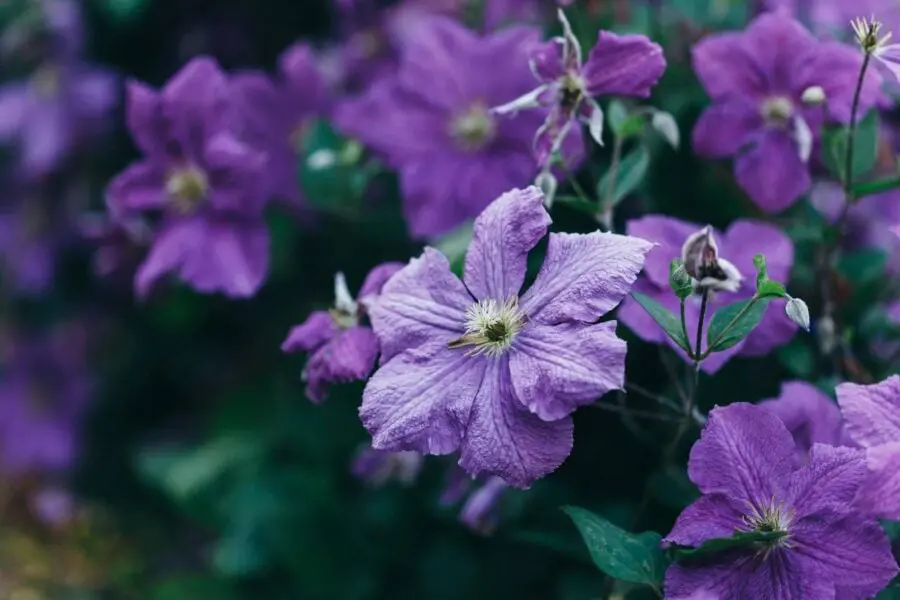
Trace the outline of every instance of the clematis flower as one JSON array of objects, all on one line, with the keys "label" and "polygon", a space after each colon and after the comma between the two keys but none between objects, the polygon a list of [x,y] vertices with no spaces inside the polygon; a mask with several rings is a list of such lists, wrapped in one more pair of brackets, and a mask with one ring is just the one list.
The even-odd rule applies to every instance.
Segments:
[{"label": "clematis flower", "polygon": [[364,380],[374,368],[379,349],[377,339],[371,328],[360,323],[368,305],[380,292],[386,281],[404,265],[397,263],[384,263],[371,270],[361,287],[359,302],[351,296],[343,273],[338,273],[335,278],[335,303],[333,308],[327,311],[315,311],[301,324],[292,329],[281,348],[284,352],[302,351],[312,353],[301,376],[307,383],[306,393],[310,400],[317,403],[324,401],[330,383]]},{"label": "clematis flower", "polygon": [[[706,316],[706,325],[717,309],[727,304],[749,299],[755,292],[753,256],[760,253],[766,256],[769,274],[774,280],[787,281],[794,261],[794,247],[788,236],[774,226],[751,220],[735,221],[725,232],[710,230],[714,240],[716,261],[726,279],[707,282],[710,289],[719,290],[710,294]],[[634,290],[651,297],[675,313],[679,313],[679,301],[669,286],[669,266],[672,259],[682,256],[693,245],[686,243],[707,229],[698,225],[659,215],[650,215],[627,222],[627,233],[659,244],[648,255],[644,273],[634,286]],[[743,340],[728,350],[712,353],[700,366],[707,373],[713,374],[734,356],[763,356],[790,341],[798,328],[784,313],[785,300],[772,300],[760,325]],[[635,300],[629,296],[619,309],[619,319],[646,342],[670,344],[685,361],[689,360]],[[686,322],[689,339],[693,341],[699,320],[700,296],[695,294],[686,299]]]},{"label": "clematis flower", "polygon": [[783,600],[802,600],[816,598],[846,600],[871,597],[890,582],[898,572],[887,537],[877,521],[854,510],[853,501],[865,475],[865,465],[858,450],[814,444],[807,463],[799,468],[794,465],[795,445],[789,432],[775,415],[758,406],[740,403],[714,409],[689,458],[688,475],[704,495],[684,510],[663,543],[695,547],[712,538],[729,537],[739,531],[779,532],[782,536],[763,545],[724,551],[703,561],[678,563],[668,567],[665,582],[666,599],[675,600],[706,598],[769,598]]},{"label": "clematis flower", "polygon": [[794,439],[796,451],[796,463],[800,465],[806,462],[808,455],[814,444],[819,443],[834,446],[849,445],[844,442],[850,440],[845,436],[839,408],[834,401],[813,385],[803,381],[789,381],[783,383],[778,397],[762,401],[759,405],[777,416],[789,431]]},{"label": "clematis flower", "polygon": [[159,93],[136,81],[128,84],[127,123],[136,143],[145,156],[117,176],[108,187],[107,202],[111,216],[124,221],[142,213],[160,214],[161,218],[149,254],[136,273],[135,287],[138,296],[146,296],[155,282],[166,273],[174,272],[200,292],[221,292],[232,297],[252,296],[261,285],[268,269],[269,235],[262,215],[266,200],[266,155],[243,144],[236,138],[237,117],[226,76],[211,58],[201,57],[190,61]]},{"label": "clematis flower", "polygon": [[551,109],[533,141],[538,163],[544,166],[560,148],[573,122],[577,120],[587,125],[594,140],[601,146],[604,116],[601,107],[593,97],[603,95],[615,95],[646,98],[665,70],[666,64],[661,47],[642,35],[620,35],[600,30],[597,42],[590,52],[586,63],[582,61],[581,48],[563,11],[558,12],[564,35],[550,40],[533,51],[530,60],[531,69],[541,83],[539,87],[508,103],[494,108],[493,112],[500,114],[514,113],[520,110],[541,106]]},{"label": "clematis flower", "polygon": [[386,283],[381,296],[368,306],[374,329],[381,343],[382,365],[367,383],[360,412],[363,424],[372,435],[374,448],[395,451],[408,449],[438,456],[460,451],[459,465],[472,475],[496,475],[510,485],[522,488],[557,468],[572,450],[571,412],[624,384],[625,343],[615,336],[615,322],[595,322],[620,302],[637,276],[651,243],[636,238],[599,232],[588,234],[550,234],[545,261],[533,285],[522,294],[528,252],[542,239],[551,221],[537,187],[503,193],[476,220],[461,282],[451,273],[447,258],[430,247]]},{"label": "clematis flower", "polygon": [[850,437],[866,450],[866,457],[869,473],[858,499],[858,504],[873,515],[894,520],[900,519],[900,377],[894,375],[879,383],[871,385],[845,383],[837,386],[837,397]]},{"label": "clematis flower", "polygon": [[[811,35],[801,24],[782,13],[764,13],[752,21],[745,31],[714,34],[703,39],[692,50],[694,70],[713,102],[702,114],[693,131],[693,148],[698,155],[709,157],[735,157],[734,169],[738,184],[760,208],[771,213],[780,212],[790,206],[811,187],[809,160],[825,120],[849,123],[853,98],[863,56],[849,47],[835,42],[821,42]],[[881,78],[873,71],[868,71],[860,97],[859,116],[879,102]],[[825,105],[807,105],[802,100],[804,92],[813,87],[820,87],[826,99]]]},{"label": "clematis flower", "polygon": [[238,73],[231,78],[231,85],[242,114],[241,139],[254,149],[269,155],[269,164],[266,175],[268,193],[297,207],[301,202],[301,192],[297,176],[297,153],[307,127],[312,119],[326,115],[329,109],[330,95],[311,47],[305,44],[295,44],[280,56],[278,78],[274,80],[261,72]]},{"label": "clematis flower", "polygon": [[[531,138],[544,115],[537,113],[521,114],[509,119],[499,119],[489,111],[490,107],[526,91],[533,81],[527,67],[528,51],[539,42],[539,30],[527,27],[513,27],[481,37],[451,19],[435,18],[423,21],[413,38],[407,41],[397,74],[374,85],[363,97],[344,103],[336,109],[336,125],[346,134],[355,136],[383,156],[399,173],[404,213],[411,235],[419,240],[439,235],[478,215],[495,198],[506,190],[532,182],[538,170],[531,152]],[[572,150],[568,155],[574,160],[580,146],[577,136],[571,138]]]}]

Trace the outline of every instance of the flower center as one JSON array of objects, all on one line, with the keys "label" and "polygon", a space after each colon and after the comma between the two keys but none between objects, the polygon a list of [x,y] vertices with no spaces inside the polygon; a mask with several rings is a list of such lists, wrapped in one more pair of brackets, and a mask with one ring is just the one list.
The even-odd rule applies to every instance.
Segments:
[{"label": "flower center", "polygon": [[359,312],[360,306],[354,299],[350,292],[344,275],[341,271],[335,274],[334,288],[335,298],[334,307],[328,311],[335,325],[342,329],[349,329],[359,324]]},{"label": "flower center", "polygon": [[560,101],[563,107],[569,110],[574,110],[583,98],[585,85],[583,79],[580,75],[572,73],[566,73],[560,80],[561,87],[560,89],[561,97]]},{"label": "flower center", "polygon": [[466,111],[453,118],[450,127],[450,134],[461,149],[471,152],[480,150],[492,140],[496,132],[496,124],[486,105],[478,101]]},{"label": "flower center", "polygon": [[776,501],[774,497],[767,502],[760,504],[751,504],[749,513],[742,517],[747,530],[764,533],[777,533],[784,534],[770,541],[764,550],[768,551],[775,547],[790,545],[790,528],[794,515],[793,510],[785,507],[783,503]]},{"label": "flower center", "polygon": [[206,197],[209,191],[209,184],[205,173],[196,167],[188,166],[171,172],[166,182],[166,191],[171,204],[180,212],[184,214],[189,214],[195,211],[200,204]]},{"label": "flower center", "polygon": [[469,353],[474,355],[485,354],[492,356],[499,356],[511,347],[517,335],[523,328],[527,320],[526,314],[518,307],[518,298],[514,296],[502,304],[492,299],[482,300],[470,306],[466,313],[466,330],[464,335],[448,344],[449,348],[457,348],[471,346]]},{"label": "flower center", "polygon": [[787,127],[794,113],[794,107],[792,101],[785,97],[777,96],[766,99],[763,103],[761,109],[761,113],[765,122],[769,126],[783,128]]}]

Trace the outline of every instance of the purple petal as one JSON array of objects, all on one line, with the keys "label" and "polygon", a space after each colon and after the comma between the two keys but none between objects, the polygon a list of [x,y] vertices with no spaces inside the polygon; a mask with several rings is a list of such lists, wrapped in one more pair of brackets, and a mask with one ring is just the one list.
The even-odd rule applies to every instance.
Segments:
[{"label": "purple petal", "polygon": [[402,351],[432,341],[446,344],[464,333],[466,317],[465,312],[474,302],[461,282],[451,273],[447,259],[436,250],[427,247],[423,254],[394,275],[386,284],[377,300],[368,304],[368,309],[374,330],[381,343],[383,363]]},{"label": "purple petal", "polygon": [[601,232],[588,234],[552,233],[549,237],[549,243],[544,262],[533,285],[522,297],[521,305],[531,319],[544,324],[551,324],[569,320],[592,322],[614,308],[629,291],[643,265],[645,256],[652,246],[650,242],[633,237]]},{"label": "purple petal", "polygon": [[807,454],[815,443],[822,443],[836,446],[841,445],[843,429],[840,412],[836,404],[816,387],[804,381],[790,381],[782,384],[779,398],[764,401],[759,404],[780,418],[792,435],[796,444],[798,461],[804,462]]},{"label": "purple petal", "polygon": [[710,412],[708,421],[702,432],[700,440],[691,449],[688,471],[690,478],[704,494],[722,493],[739,502],[768,502],[787,486],[792,471],[794,447],[790,434],[778,418],[764,409],[745,403],[738,403],[723,407],[716,407]]},{"label": "purple petal", "polygon": [[467,288],[478,300],[491,298],[501,301],[517,296],[524,280],[528,253],[545,235],[551,220],[543,205],[543,194],[533,186],[523,190],[513,190],[504,194],[494,201],[475,221],[473,237],[466,256],[464,280]]},{"label": "purple petal", "polygon": [[[751,557],[734,553],[730,553],[697,565],[672,564],[666,571],[665,584],[665,599],[670,600],[719,600],[745,598],[741,593],[746,585],[746,581],[752,574],[755,564]],[[749,600],[771,600],[768,596],[745,596]],[[822,600],[829,600],[826,595]]]},{"label": "purple petal", "polygon": [[657,244],[647,253],[644,268],[644,275],[654,284],[662,288],[669,288],[669,271],[671,260],[681,257],[681,248],[688,237],[700,230],[703,226],[662,215],[646,215],[646,216],[628,221],[626,229],[629,236],[634,236]]},{"label": "purple petal", "polygon": [[564,40],[561,38],[552,38],[536,47],[530,54],[529,63],[532,71],[538,80],[544,83],[553,83],[565,74],[565,69],[563,62]]},{"label": "purple petal", "polygon": [[486,535],[492,533],[497,524],[499,503],[504,493],[509,489],[502,479],[498,477],[490,477],[486,483],[474,491],[468,498],[460,512],[460,521],[474,531]]},{"label": "purple petal", "polygon": [[712,34],[704,38],[691,49],[694,70],[707,93],[715,101],[725,100],[736,97],[753,100],[761,98],[769,91],[766,77],[753,53],[744,39],[744,34],[732,32]]},{"label": "purple petal", "polygon": [[615,321],[593,325],[568,325],[548,326],[532,323],[519,334],[509,360],[512,383],[516,396],[531,412],[548,421],[565,417],[582,405],[589,404],[612,389],[622,389],[624,383],[626,343],[615,336]]},{"label": "purple petal", "polygon": [[358,296],[361,299],[371,296],[376,296],[380,294],[385,283],[396,273],[407,265],[397,262],[387,262],[376,266],[368,273],[360,289]]},{"label": "purple petal", "polygon": [[154,161],[139,161],[131,165],[113,179],[108,188],[107,195],[107,203],[112,213],[116,218],[124,217],[130,213],[152,210],[160,210],[165,207],[167,198],[164,186],[165,173]]},{"label": "purple petal", "polygon": [[750,277],[754,272],[753,257],[757,254],[763,254],[766,258],[767,267],[770,278],[782,281],[788,281],[794,261],[794,246],[789,236],[776,226],[762,221],[740,220],[734,222],[719,239],[721,255],[728,260],[751,282],[754,278]]},{"label": "purple petal", "polygon": [[786,132],[778,130],[767,130],[760,135],[753,146],[735,160],[735,175],[739,184],[760,208],[770,213],[780,212],[794,204],[802,194],[809,190],[811,182],[808,166],[800,158],[796,145]]},{"label": "purple petal", "polygon": [[316,114],[323,114],[328,111],[331,98],[327,84],[318,64],[314,50],[311,46],[305,43],[296,43],[285,50],[279,57],[279,71],[282,82],[290,94],[291,100],[299,105],[294,107],[295,112],[300,112]]},{"label": "purple petal", "polygon": [[810,563],[792,552],[774,552],[765,559],[756,561],[756,567],[749,576],[744,579],[742,593],[734,597],[758,600],[799,600],[809,598],[828,600],[836,600],[834,587],[828,579],[809,567]]},{"label": "purple petal", "polygon": [[303,372],[308,385],[308,395],[315,403],[323,400],[328,384],[353,381],[360,381],[366,379],[374,367],[378,353],[378,341],[370,327],[356,326],[341,332],[320,347],[310,357]]},{"label": "purple petal", "polygon": [[592,96],[605,95],[618,95],[640,97],[649,97],[651,89],[657,82],[665,70],[666,62],[661,47],[642,35],[621,35],[601,30],[598,34],[598,40],[590,52],[582,71],[588,94]]},{"label": "purple petal", "polygon": [[126,85],[126,122],[129,130],[137,146],[147,155],[153,157],[163,157],[166,153],[166,137],[168,129],[163,112],[161,95],[155,90],[140,82],[131,80]]},{"label": "purple petal", "polygon": [[736,506],[725,496],[717,494],[703,496],[682,511],[669,534],[664,538],[663,543],[695,547],[710,539],[725,537],[730,537],[737,530],[745,526],[744,517],[745,506]]},{"label": "purple petal", "polygon": [[217,211],[251,214],[257,214],[261,211],[266,200],[264,184],[265,178],[266,156],[259,152],[252,150],[240,142],[231,133],[221,132],[211,137],[204,148],[204,159],[212,191],[210,195],[210,203]]},{"label": "purple petal", "polygon": [[850,383],[844,383],[837,386],[836,391],[837,397],[848,432],[855,442],[866,448],[888,443],[900,441],[900,376],[894,375],[879,383],[871,385],[861,385]]},{"label": "purple petal", "polygon": [[516,397],[507,364],[501,360],[488,360],[469,418],[461,449],[460,466],[474,476],[484,473],[500,476],[507,484],[525,489],[534,481],[559,467],[571,451],[573,443],[571,418],[547,422],[530,413]]},{"label": "purple petal", "polygon": [[41,175],[49,172],[56,168],[69,150],[72,142],[74,129],[71,115],[63,102],[55,100],[41,100],[38,105],[32,107],[33,112],[22,124],[22,135],[21,160],[25,171],[30,174]]},{"label": "purple petal", "polygon": [[857,501],[858,505],[872,515],[893,520],[900,520],[900,440],[869,448],[866,452],[868,473]]},{"label": "purple petal", "polygon": [[19,135],[23,121],[30,105],[33,101],[28,86],[17,83],[0,86],[0,140],[9,140]]},{"label": "purple petal", "polygon": [[482,384],[487,362],[461,352],[448,350],[445,343],[433,343],[397,355],[377,370],[366,386],[360,411],[362,423],[372,436],[374,448],[386,450],[414,450],[426,454],[449,454],[458,449],[466,428],[473,402]]},{"label": "purple petal", "polygon": [[82,70],[73,79],[72,100],[77,117],[96,119],[104,116],[116,106],[119,98],[119,78],[107,70],[92,68]]},{"label": "purple petal", "polygon": [[162,91],[162,100],[164,113],[171,122],[174,134],[189,155],[200,155],[206,139],[218,132],[228,130],[233,124],[232,100],[227,77],[215,60],[208,56],[195,57],[171,78]]},{"label": "purple petal", "polygon": [[734,155],[752,139],[752,135],[763,127],[763,121],[756,105],[737,100],[711,105],[702,113],[693,130],[692,139],[693,150],[699,155],[714,158],[728,157]]},{"label": "purple petal", "polygon": [[554,154],[560,150],[572,127],[574,114],[570,109],[557,104],[551,108],[544,122],[537,131],[533,142],[533,146],[536,162],[542,167],[548,165]]},{"label": "purple petal", "polygon": [[313,351],[335,336],[339,331],[333,319],[328,311],[314,311],[303,323],[292,328],[280,348],[283,352]]},{"label": "purple petal", "polygon": [[790,503],[799,518],[832,508],[843,509],[852,503],[861,485],[866,472],[865,458],[862,451],[856,449],[815,444],[810,452],[808,462],[795,473],[789,491]]}]

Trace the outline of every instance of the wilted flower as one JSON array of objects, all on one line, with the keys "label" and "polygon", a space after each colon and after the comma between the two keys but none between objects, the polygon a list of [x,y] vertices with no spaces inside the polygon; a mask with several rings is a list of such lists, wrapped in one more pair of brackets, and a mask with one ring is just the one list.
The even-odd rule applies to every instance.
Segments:
[{"label": "wilted flower", "polygon": [[837,397],[850,437],[865,449],[869,473],[858,499],[858,504],[873,515],[894,520],[900,519],[900,377],[894,375],[875,385],[842,384],[837,387]]},{"label": "wilted flower", "polygon": [[708,226],[688,237],[682,247],[681,257],[685,270],[693,279],[697,290],[735,292],[740,288],[743,276],[733,264],[719,255],[712,228]]},{"label": "wilted flower", "polygon": [[378,355],[378,342],[371,328],[361,322],[368,304],[376,298],[386,281],[404,265],[398,263],[384,263],[372,269],[361,287],[358,302],[350,295],[343,273],[335,275],[335,303],[333,308],[327,311],[315,311],[300,325],[294,327],[280,348],[286,352],[302,351],[311,353],[303,373],[303,378],[307,383],[306,393],[310,400],[318,403],[325,399],[329,385],[333,383],[363,380],[372,372]]},{"label": "wilted flower", "polygon": [[493,109],[495,113],[506,114],[540,106],[550,108],[550,112],[536,135],[534,143],[538,163],[545,166],[561,147],[574,120],[578,120],[587,125],[594,140],[601,146],[604,116],[601,107],[594,97],[601,95],[620,95],[646,98],[665,70],[666,64],[661,47],[642,35],[620,35],[600,30],[597,42],[590,52],[586,64],[582,60],[581,48],[563,11],[559,9],[558,14],[565,35],[548,41],[532,52],[530,62],[532,71],[541,83],[539,87],[516,99]]},{"label": "wilted flower", "polygon": [[381,345],[384,362],[366,386],[360,413],[364,425],[373,436],[373,447],[388,450],[415,450],[429,454],[461,453],[459,465],[473,475],[497,475],[510,485],[523,487],[558,467],[573,447],[570,413],[624,383],[625,344],[615,336],[615,322],[595,322],[618,304],[629,290],[651,245],[641,239],[599,232],[586,235],[551,233],[545,261],[532,287],[520,296],[529,252],[545,234],[550,223],[539,189],[513,190],[499,197],[478,217],[466,258],[463,281],[452,275],[447,259],[431,247],[387,282],[381,296],[368,308]]},{"label": "wilted flower", "polygon": [[844,445],[846,438],[844,434],[840,411],[835,402],[812,384],[802,381],[788,381],[783,383],[778,397],[760,402],[759,405],[779,417],[795,441],[797,465],[806,463],[808,454],[814,445],[819,443],[834,446]]},{"label": "wilted flower", "polygon": [[740,403],[714,409],[690,456],[688,475],[704,495],[684,510],[663,543],[695,547],[712,538],[730,537],[739,530],[778,533],[782,536],[765,543],[722,551],[703,561],[674,564],[667,569],[665,585],[666,599],[679,600],[702,598],[777,598],[781,600],[802,600],[816,598],[868,598],[887,585],[898,572],[886,534],[876,520],[860,514],[852,504],[865,476],[865,464],[858,450],[814,444],[807,463],[799,468],[794,465],[795,443],[778,417],[761,407]]},{"label": "wilted flower", "polygon": [[[646,294],[675,313],[679,314],[679,301],[669,286],[669,268],[672,260],[689,251],[695,271],[701,268],[700,256],[712,252],[720,268],[725,260],[731,275],[722,281],[735,281],[735,274],[754,273],[753,256],[762,253],[767,259],[769,274],[773,280],[787,281],[794,258],[794,248],[790,238],[774,226],[751,220],[737,220],[724,232],[710,231],[711,246],[698,225],[659,215],[650,215],[627,222],[627,233],[659,244],[648,253],[643,275],[635,284],[634,291]],[[783,299],[769,301],[780,308],[767,310],[760,325],[738,344],[724,351],[713,353],[702,361],[701,368],[708,373],[714,373],[734,356],[763,356],[788,342],[795,334],[797,329],[781,309]],[[640,337],[648,342],[668,344],[675,348],[674,343],[633,298],[628,297],[619,309],[619,318]],[[755,294],[754,277],[745,277],[738,280],[739,285],[734,292],[724,291],[719,280],[706,282],[719,286],[720,291],[709,298],[707,310],[707,324],[715,310],[727,304],[749,299]],[[701,300],[696,294],[687,298],[685,307],[687,330],[691,340],[697,331]],[[687,361],[687,355],[679,350],[679,354]],[[696,242],[689,244],[683,242],[693,238]]]},{"label": "wilted flower", "polygon": [[201,57],[190,61],[159,93],[138,82],[128,83],[127,123],[136,143],[146,156],[116,176],[109,186],[107,201],[112,216],[117,219],[128,219],[139,213],[151,212],[163,215],[150,252],[136,274],[135,287],[139,296],[145,296],[158,278],[172,271],[201,292],[219,291],[234,298],[252,296],[261,285],[268,269],[269,235],[262,215],[266,200],[266,155],[243,144],[236,138],[237,115],[226,76],[212,59]]},{"label": "wilted flower", "polygon": [[[735,157],[735,173],[738,183],[761,208],[772,213],[781,211],[794,203],[811,185],[808,161],[826,117],[846,124],[850,119],[851,106],[863,58],[851,48],[835,42],[820,42],[799,23],[779,12],[763,14],[752,21],[745,31],[714,34],[702,40],[693,48],[693,65],[713,104],[701,115],[693,133],[693,146],[698,154],[710,157]],[[866,77],[860,97],[860,115],[872,107],[880,97],[880,77],[872,71]],[[810,106],[802,100],[804,92],[814,86],[821,88],[828,102],[822,106]]]}]

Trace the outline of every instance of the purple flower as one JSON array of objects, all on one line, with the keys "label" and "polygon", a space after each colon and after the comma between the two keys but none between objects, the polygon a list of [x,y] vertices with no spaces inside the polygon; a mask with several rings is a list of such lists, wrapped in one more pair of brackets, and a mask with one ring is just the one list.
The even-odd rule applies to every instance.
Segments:
[{"label": "purple flower", "polygon": [[504,495],[510,488],[500,477],[493,476],[471,493],[462,508],[459,517],[461,522],[473,531],[482,535],[490,535],[495,531],[498,524],[500,503]]},{"label": "purple flower", "polygon": [[[753,20],[745,31],[714,34],[699,42],[692,50],[694,69],[713,103],[701,116],[693,131],[693,147],[698,154],[709,157],[735,157],[735,174],[738,183],[759,207],[768,212],[780,212],[793,204],[811,185],[808,161],[822,124],[827,118],[844,123],[850,120],[851,105],[862,61],[861,53],[839,43],[818,41],[799,23],[780,12],[764,14]],[[860,117],[879,100],[881,78],[871,70],[866,78],[860,98]],[[825,105],[811,106],[801,101],[805,90],[820,87],[826,98]]]},{"label": "purple flower", "polygon": [[269,182],[268,194],[296,206],[301,203],[301,192],[297,176],[297,153],[311,119],[327,115],[331,96],[319,69],[311,47],[304,44],[295,44],[280,56],[278,78],[274,80],[261,72],[247,72],[234,75],[230,82],[242,115],[241,139],[254,149],[266,154],[270,157],[265,179]]},{"label": "purple flower", "polygon": [[450,19],[435,18],[425,21],[406,45],[397,74],[374,85],[362,98],[341,105],[336,112],[336,123],[346,133],[357,137],[382,155],[399,172],[405,215],[412,236],[418,239],[439,235],[478,215],[493,199],[510,188],[531,183],[538,169],[531,152],[531,138],[543,115],[525,113],[509,119],[499,119],[490,113],[490,107],[528,90],[532,80],[527,65],[527,52],[539,42],[538,30],[516,26],[481,38]]},{"label": "purple flower", "polygon": [[441,455],[460,451],[459,465],[472,475],[497,475],[510,485],[522,487],[557,468],[572,450],[572,412],[624,383],[625,343],[615,336],[615,322],[595,322],[615,307],[629,291],[651,246],[645,240],[600,232],[589,234],[551,234],[544,264],[531,288],[519,296],[525,276],[527,254],[547,232],[550,220],[537,187],[503,193],[476,220],[461,282],[451,272],[447,258],[431,247],[387,282],[381,296],[369,306],[373,327],[381,343],[382,365],[366,386],[360,411],[363,424],[373,437],[373,447],[388,450],[410,450]]},{"label": "purple flower", "polygon": [[266,155],[245,145],[235,137],[237,115],[226,76],[211,58],[197,58],[188,63],[159,93],[136,81],[128,84],[127,123],[136,143],[146,156],[117,175],[108,188],[108,205],[113,218],[124,218],[148,211],[161,214],[160,226],[149,254],[136,274],[135,287],[139,296],[146,296],[155,281],[172,270],[200,292],[220,292],[233,297],[252,296],[261,285],[268,269],[269,235],[262,215],[266,199]]},{"label": "purple flower", "polygon": [[138,251],[149,242],[152,236],[147,224],[139,218],[132,218],[125,221],[115,221],[103,213],[84,213],[78,217],[76,226],[81,238],[95,249],[92,258],[92,269],[95,276],[102,278],[109,277],[117,273],[131,272],[133,268],[139,261]]},{"label": "purple flower", "polygon": [[900,377],[894,375],[883,381],[872,385],[842,384],[837,387],[837,397],[850,437],[865,449],[869,474],[857,501],[860,506],[874,515],[895,520],[900,519]]},{"label": "purple flower", "polygon": [[778,417],[792,435],[795,442],[797,465],[803,464],[814,444],[819,443],[834,446],[846,445],[840,411],[834,401],[813,385],[803,381],[790,381],[782,384],[780,395],[776,398],[763,401],[759,405]]},{"label": "purple flower", "polygon": [[412,451],[390,452],[375,449],[368,445],[364,445],[356,454],[351,469],[353,475],[373,486],[381,486],[392,480],[396,480],[405,485],[409,485],[415,481],[420,473],[424,458],[421,454]]},{"label": "purple flower", "polygon": [[[787,282],[794,259],[794,249],[791,240],[776,227],[758,221],[740,220],[735,222],[723,233],[713,230],[719,255],[730,262],[742,277],[736,293],[722,292],[711,295],[707,311],[707,323],[717,308],[752,297],[755,292],[753,258],[756,253],[766,256],[770,278]],[[648,254],[643,277],[635,284],[634,291],[645,294],[664,305],[675,314],[679,314],[679,301],[669,286],[669,265],[672,259],[680,257],[683,243],[702,226],[659,215],[650,215],[628,222],[627,233],[659,244]],[[712,354],[702,362],[702,369],[712,375],[734,356],[763,356],[790,341],[797,329],[784,313],[785,300],[774,300],[757,328],[745,339],[730,349]],[[620,308],[618,317],[641,338],[652,343],[666,343],[677,349],[665,333],[637,303],[629,296]],[[692,295],[686,301],[686,320],[689,339],[694,341],[699,318],[700,296]],[[687,360],[685,353],[678,351]]]},{"label": "purple flower", "polygon": [[54,527],[59,527],[69,524],[74,520],[77,511],[74,499],[69,491],[56,487],[44,487],[35,493],[31,500],[31,510],[41,523]]},{"label": "purple flower", "polygon": [[689,458],[688,475],[704,495],[682,512],[664,543],[696,547],[709,539],[728,537],[739,531],[781,532],[783,536],[764,545],[726,551],[701,562],[687,562],[670,566],[665,581],[666,598],[673,600],[708,598],[762,598],[784,600],[826,599],[845,600],[868,598],[887,585],[899,570],[890,552],[889,541],[877,521],[854,510],[852,503],[865,474],[865,465],[858,450],[814,444],[806,464],[798,468],[794,463],[795,445],[789,432],[775,415],[757,406],[741,403],[714,409]]},{"label": "purple flower", "polygon": [[533,51],[530,60],[531,69],[542,85],[526,94],[493,110],[500,115],[538,106],[548,107],[550,111],[544,123],[537,132],[534,142],[538,163],[544,166],[560,148],[573,122],[577,119],[587,125],[594,140],[602,146],[603,111],[594,97],[601,95],[616,95],[646,98],[665,70],[666,64],[661,47],[642,35],[620,35],[605,31],[599,31],[597,42],[590,51],[587,62],[583,64],[580,46],[563,11],[558,12],[565,35],[550,40]]},{"label": "purple flower", "polygon": [[360,323],[370,303],[374,301],[384,285],[404,265],[391,262],[381,264],[370,271],[361,287],[358,302],[350,295],[343,273],[338,273],[335,278],[335,304],[332,309],[313,312],[305,322],[293,328],[280,348],[287,353],[301,351],[311,353],[302,375],[307,384],[306,393],[311,401],[318,403],[324,400],[331,383],[365,380],[373,369],[379,352],[378,341],[371,328]]}]

